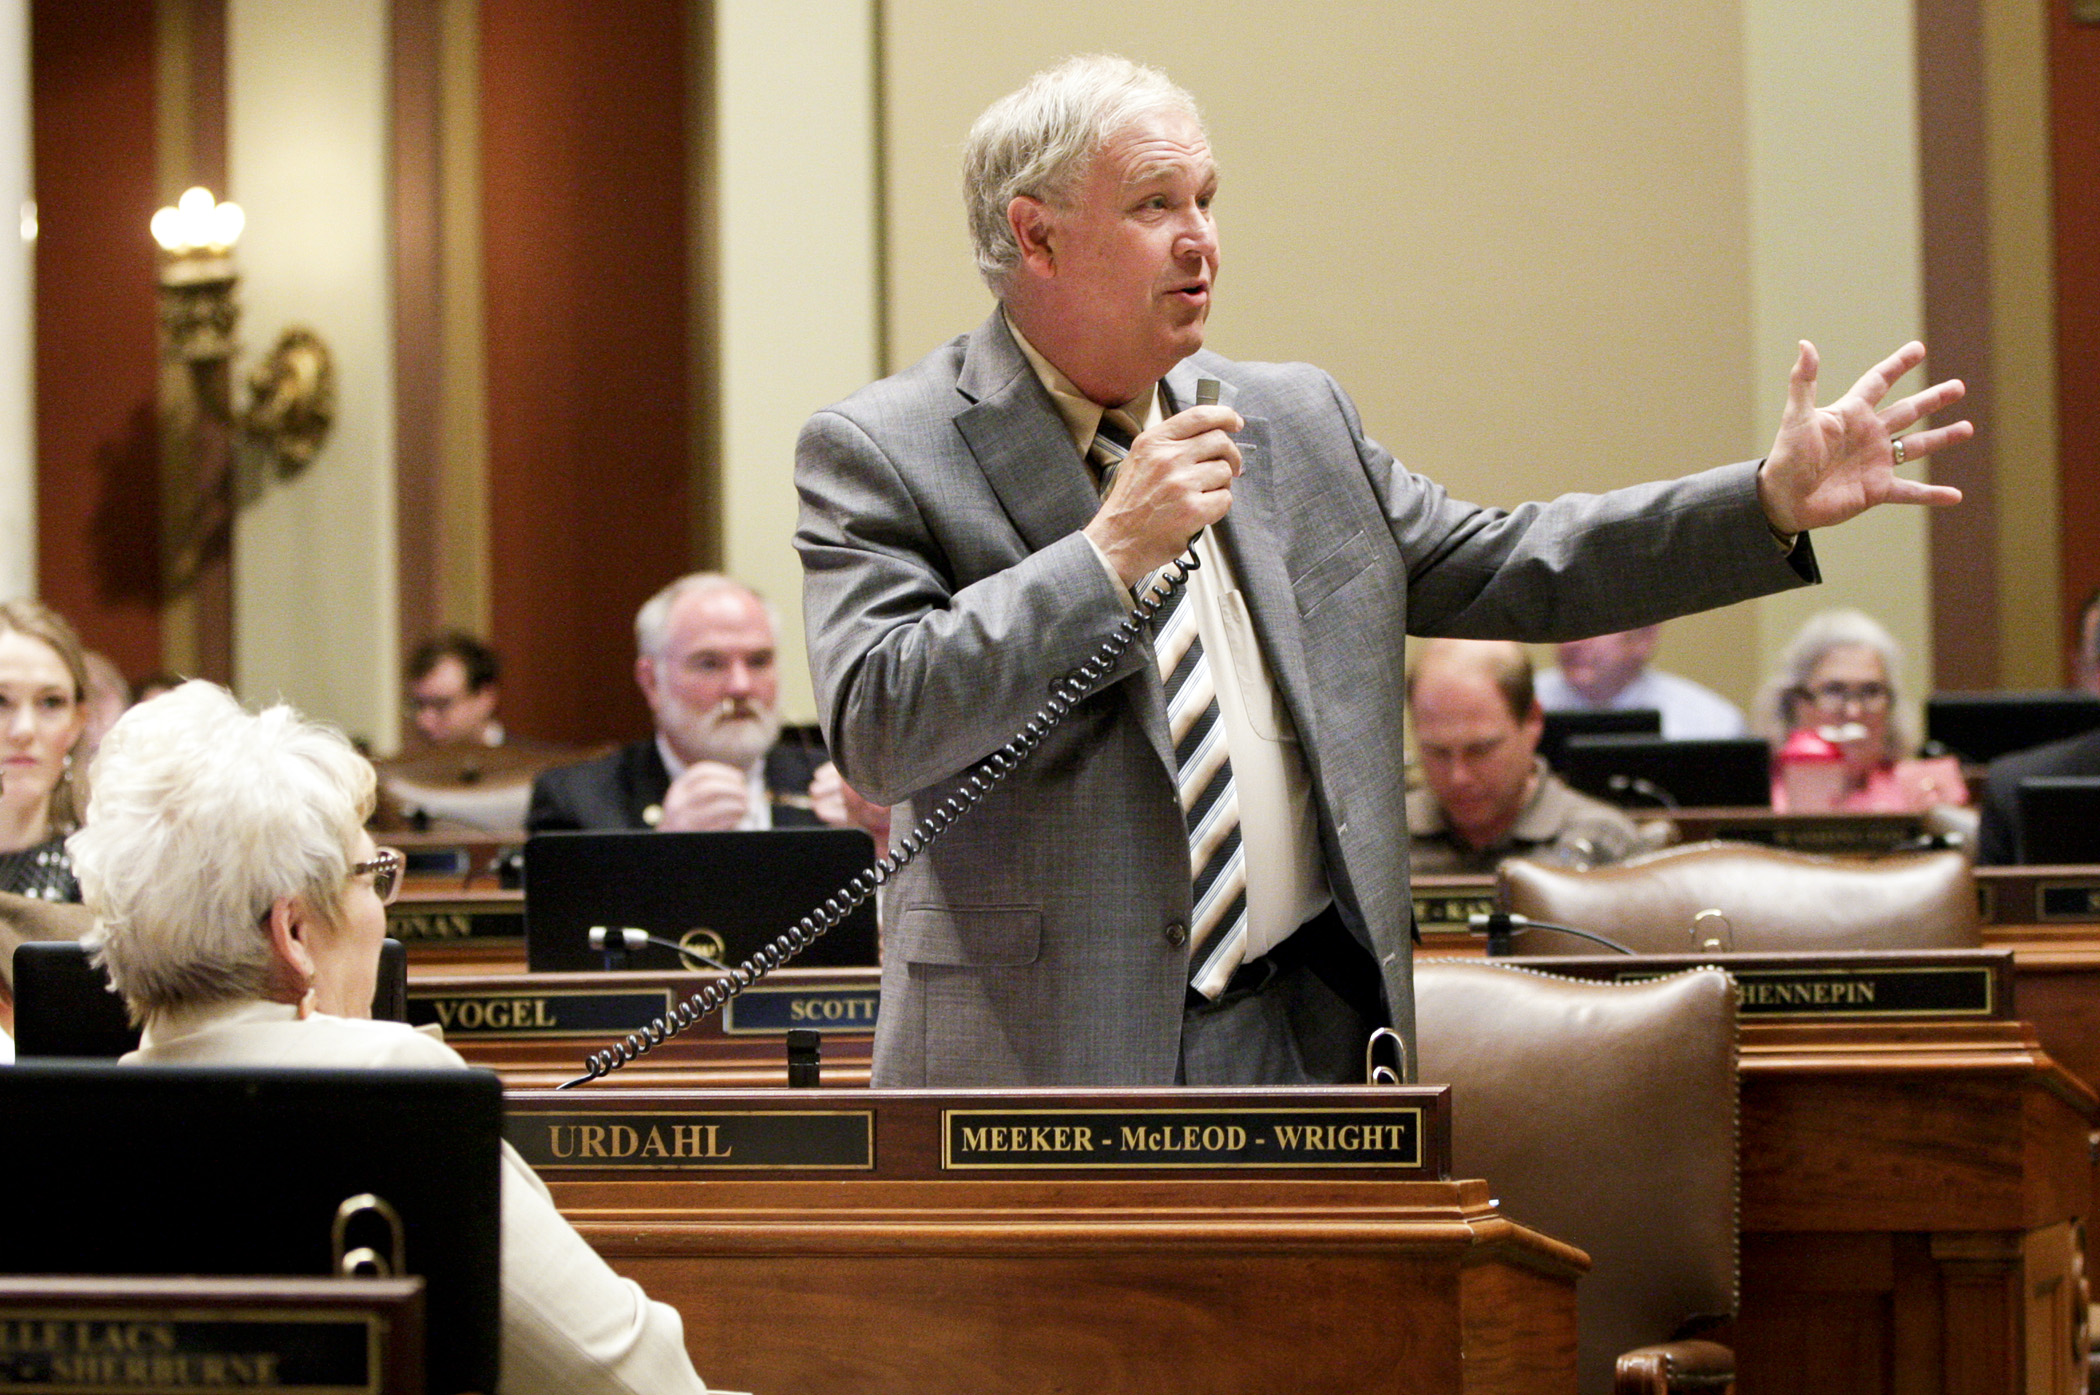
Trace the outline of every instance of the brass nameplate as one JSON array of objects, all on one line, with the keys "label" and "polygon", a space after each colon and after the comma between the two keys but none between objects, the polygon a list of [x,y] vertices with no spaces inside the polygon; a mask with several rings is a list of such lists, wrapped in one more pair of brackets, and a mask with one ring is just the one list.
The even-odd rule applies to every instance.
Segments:
[{"label": "brass nameplate", "polygon": [[407,1020],[413,1025],[438,1024],[448,1037],[487,1038],[558,1038],[624,1034],[671,1010],[674,992],[667,988],[639,990],[552,989],[544,991],[520,991],[516,988],[466,989],[436,993],[411,987],[407,1002]]},{"label": "brass nameplate", "polygon": [[1418,1107],[1322,1109],[1204,1108],[981,1110],[943,1110],[942,1169],[1059,1170],[1082,1168],[1144,1169],[1369,1168],[1414,1171],[1423,1169],[1423,1111]]},{"label": "brass nameplate", "polygon": [[818,988],[754,987],[731,999],[722,1012],[722,1030],[727,1034],[783,1034],[793,1028],[812,1027],[828,1032],[872,1033],[877,1019],[880,992],[872,986],[861,988],[822,987]]},{"label": "brass nameplate", "polygon": [[198,1389],[336,1395],[379,1391],[384,1320],[374,1313],[296,1310],[275,1306],[215,1306],[205,1310],[143,1313],[138,1309],[36,1307],[0,1307],[0,1388],[92,1395]]},{"label": "brass nameplate", "polygon": [[491,904],[467,902],[404,901],[395,903],[387,908],[388,934],[404,943],[496,939],[523,939],[525,931],[522,902]]},{"label": "brass nameplate", "polygon": [[2042,882],[2037,888],[2039,919],[2044,922],[2083,922],[2100,921],[2100,880],[2073,882]]},{"label": "brass nameplate", "polygon": [[872,1170],[874,1163],[874,1112],[867,1110],[755,1110],[595,1112],[534,1111],[513,1106],[505,1120],[505,1137],[535,1168],[772,1170]]},{"label": "brass nameplate", "polygon": [[1714,839],[1756,843],[1796,852],[1838,855],[1876,855],[1889,852],[1922,836],[1924,826],[1914,819],[1892,819],[1883,815],[1849,818],[1841,815],[1809,815],[1796,818],[1778,818],[1738,823],[1717,820],[1708,836]]},{"label": "brass nameplate", "polygon": [[1495,898],[1492,888],[1427,889],[1416,886],[1412,895],[1413,913],[1417,928],[1422,931],[1445,930],[1469,931],[1471,916],[1492,914],[1496,911]]},{"label": "brass nameplate", "polygon": [[[1989,965],[1895,966],[1771,968],[1728,968],[1736,983],[1739,1016],[1763,1020],[1819,1018],[1990,1017],[1996,1013],[1995,977]],[[1652,971],[1617,973],[1621,981],[1643,980],[1659,976]]]}]

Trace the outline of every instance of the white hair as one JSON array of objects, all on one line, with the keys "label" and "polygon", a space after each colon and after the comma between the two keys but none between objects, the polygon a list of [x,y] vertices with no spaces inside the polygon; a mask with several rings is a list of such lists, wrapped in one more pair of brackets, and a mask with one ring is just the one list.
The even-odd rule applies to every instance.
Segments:
[{"label": "white hair", "polygon": [[694,572],[681,577],[666,585],[642,605],[635,618],[637,655],[661,660],[668,636],[672,611],[687,594],[733,593],[756,601],[764,611],[770,628],[777,637],[780,629],[779,615],[775,606],[752,588],[724,574],[715,572]]},{"label": "white hair", "polygon": [[1794,708],[1815,669],[1832,650],[1853,647],[1868,649],[1880,658],[1891,701],[1882,758],[1891,762],[1903,758],[1913,748],[1907,716],[1900,706],[1902,650],[1890,631],[1869,615],[1855,608],[1837,608],[1820,611],[1804,623],[1785,650],[1779,670],[1766,681],[1753,708],[1757,729],[1777,750],[1795,727]]},{"label": "white hair", "polygon": [[335,728],[308,721],[284,704],[251,715],[217,685],[192,680],[125,713],[106,734],[93,762],[97,788],[84,827],[68,839],[68,850],[95,926],[86,941],[139,1022],[154,1010],[265,995],[270,989],[275,965],[265,921],[277,900],[294,896],[324,919],[338,915],[361,828],[374,803],[374,769]]},{"label": "white hair", "polygon": [[1165,111],[1182,112],[1201,123],[1194,98],[1157,70],[1114,55],[1081,55],[1036,74],[1023,87],[994,103],[976,121],[965,142],[963,178],[965,203],[974,253],[980,273],[996,295],[1002,295],[1021,253],[1008,220],[1008,207],[1016,197],[1029,196],[1053,205],[1065,205],[1101,149],[1116,135],[1141,119]]}]

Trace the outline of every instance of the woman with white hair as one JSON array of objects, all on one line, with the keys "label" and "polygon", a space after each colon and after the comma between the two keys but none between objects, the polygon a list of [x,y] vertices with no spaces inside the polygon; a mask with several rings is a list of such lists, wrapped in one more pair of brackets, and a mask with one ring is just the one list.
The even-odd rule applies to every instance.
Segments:
[{"label": "woman with white hair", "polygon": [[[375,772],[341,735],[280,705],[251,715],[216,685],[193,681],[125,713],[108,732],[96,757],[97,796],[69,847],[95,927],[87,939],[144,1034],[126,1063],[467,1068],[438,1038],[400,1023],[368,1021],[386,912],[403,870],[399,852],[375,848],[363,825],[375,802]],[[508,1144],[502,1166],[503,1392],[705,1391],[684,1349],[680,1316],[610,1270],[554,1208],[550,1194]]]},{"label": "woman with white hair", "polygon": [[[1800,812],[1920,812],[1937,805],[1967,805],[1970,795],[1955,758],[1913,758],[1907,720],[1898,704],[1902,651],[1886,628],[1860,610],[1843,608],[1821,611],[1806,622],[1788,646],[1780,672],[1767,681],[1757,704],[1757,724],[1779,753],[1797,733],[1806,732],[1835,748],[1837,771],[1833,794]],[[1784,812],[1792,805],[1783,774],[1773,785],[1773,807]]]}]

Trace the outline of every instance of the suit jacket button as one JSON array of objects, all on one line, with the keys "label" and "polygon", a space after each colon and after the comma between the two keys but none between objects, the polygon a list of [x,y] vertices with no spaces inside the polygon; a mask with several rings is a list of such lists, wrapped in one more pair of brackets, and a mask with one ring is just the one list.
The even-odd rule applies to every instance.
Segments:
[{"label": "suit jacket button", "polygon": [[1185,945],[1188,939],[1188,930],[1185,924],[1177,920],[1173,920],[1168,922],[1164,928],[1164,937],[1171,946],[1179,948]]}]

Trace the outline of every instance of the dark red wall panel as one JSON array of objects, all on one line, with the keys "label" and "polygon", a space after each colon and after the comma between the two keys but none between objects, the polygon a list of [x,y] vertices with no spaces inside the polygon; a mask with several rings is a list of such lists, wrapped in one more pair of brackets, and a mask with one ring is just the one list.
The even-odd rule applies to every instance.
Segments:
[{"label": "dark red wall panel", "polygon": [[491,0],[480,9],[493,638],[506,655],[505,720],[518,731],[571,742],[635,737],[648,731],[648,715],[632,680],[632,615],[643,599],[689,565],[690,542],[685,114],[687,0],[625,0],[615,8],[551,0]]}]

